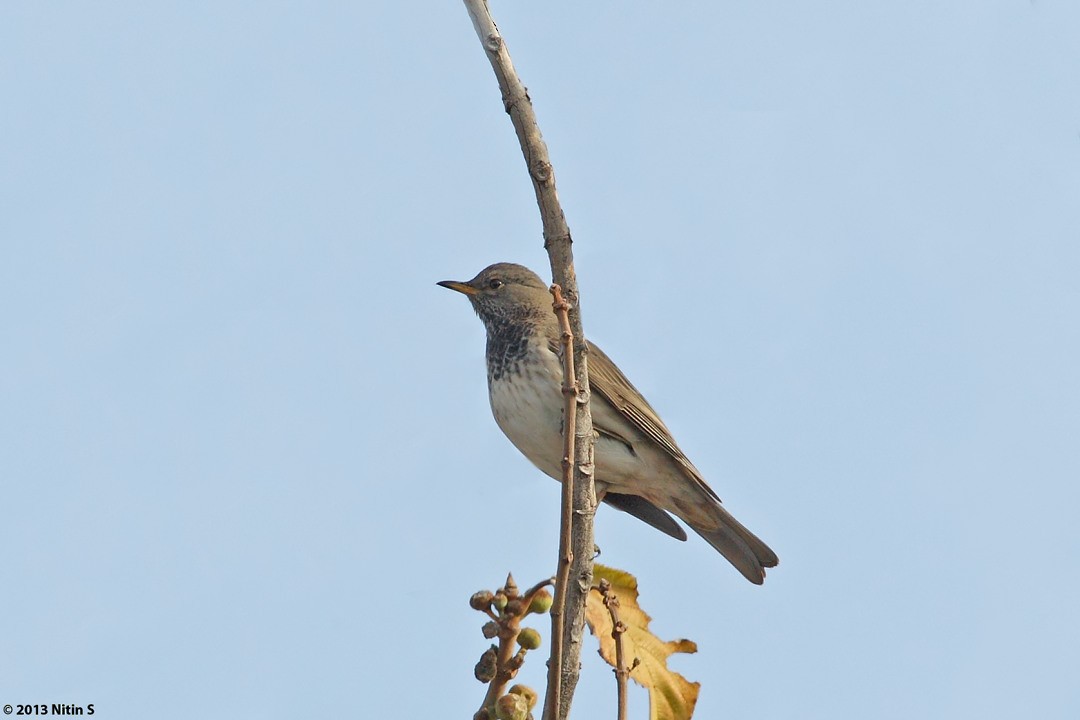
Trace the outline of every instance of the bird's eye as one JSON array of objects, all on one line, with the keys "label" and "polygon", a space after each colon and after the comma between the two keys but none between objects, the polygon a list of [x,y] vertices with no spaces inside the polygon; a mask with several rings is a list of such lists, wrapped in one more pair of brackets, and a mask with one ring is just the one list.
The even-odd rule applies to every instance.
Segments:
[{"label": "bird's eye", "polygon": [[502,280],[494,278],[488,281],[488,287],[493,290],[500,289],[504,284]]}]

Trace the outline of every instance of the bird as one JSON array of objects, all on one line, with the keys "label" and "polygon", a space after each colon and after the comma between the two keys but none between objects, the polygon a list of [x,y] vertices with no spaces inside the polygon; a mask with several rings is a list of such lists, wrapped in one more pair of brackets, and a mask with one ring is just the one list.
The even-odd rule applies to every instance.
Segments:
[{"label": "bird", "polygon": [[[681,450],[655,410],[615,364],[594,342],[587,342],[587,363],[595,441],[595,484],[598,499],[641,520],[671,537],[685,542],[687,533],[672,516],[679,518],[720,553],[751,583],[762,585],[766,570],[779,564],[776,553],[731,515],[694,465]],[[558,481],[562,478],[564,400],[560,332],[548,287],[534,271],[514,263],[495,263],[467,281],[440,281],[437,285],[465,294],[486,329],[486,360],[490,407],[498,426],[515,447],[542,472]]]}]

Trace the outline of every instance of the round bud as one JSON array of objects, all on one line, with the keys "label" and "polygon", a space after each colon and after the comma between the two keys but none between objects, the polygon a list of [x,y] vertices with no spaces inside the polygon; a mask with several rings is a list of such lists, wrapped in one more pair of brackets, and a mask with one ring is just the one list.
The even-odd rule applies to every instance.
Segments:
[{"label": "round bud", "polygon": [[481,611],[489,608],[494,597],[492,592],[485,590],[476,592],[472,595],[469,602],[471,607],[476,610]]},{"label": "round bud", "polygon": [[549,611],[553,603],[553,595],[545,589],[541,589],[533,595],[531,602],[528,609],[528,613],[542,614]]},{"label": "round bud", "polygon": [[497,669],[497,648],[493,645],[486,651],[482,655],[480,659],[474,668],[474,675],[476,679],[483,683],[489,683],[494,679]]},{"label": "round bud", "polygon": [[541,637],[538,631],[532,628],[523,628],[519,633],[517,637],[517,643],[523,648],[527,650],[533,650],[539,648],[541,644]]},{"label": "round bud", "polygon": [[527,700],[519,694],[508,694],[498,699],[495,706],[496,716],[499,720],[524,720],[528,717],[529,711]]},{"label": "round bud", "polygon": [[496,609],[500,611],[500,612],[506,608],[508,601],[507,595],[500,590],[494,594],[492,603]]},{"label": "round bud", "polygon": [[528,686],[520,684],[517,684],[509,689],[508,693],[520,695],[526,699],[529,710],[533,709],[536,705],[538,701],[538,695],[535,690]]},{"label": "round bud", "polygon": [[523,603],[521,599],[509,599],[506,605],[505,614],[513,616],[521,616],[523,613]]},{"label": "round bud", "polygon": [[482,630],[483,636],[487,639],[491,639],[496,637],[500,628],[497,623],[493,621],[489,621],[482,626]]}]

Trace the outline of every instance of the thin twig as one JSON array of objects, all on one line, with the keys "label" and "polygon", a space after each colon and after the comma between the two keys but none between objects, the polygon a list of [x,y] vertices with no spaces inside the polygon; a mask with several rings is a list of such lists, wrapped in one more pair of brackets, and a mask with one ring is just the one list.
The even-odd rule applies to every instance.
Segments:
[{"label": "thin twig", "polygon": [[[573,351],[576,406],[566,414],[567,431],[573,418],[576,443],[570,459],[573,465],[572,507],[568,553],[560,549],[560,565],[569,552],[571,559],[568,580],[555,590],[566,593],[559,630],[553,633],[552,644],[558,642],[561,651],[556,669],[549,668],[549,692],[543,716],[544,720],[566,720],[580,672],[580,659],[585,620],[585,604],[592,585],[592,565],[594,552],[593,521],[597,502],[593,480],[595,439],[589,405],[590,392],[587,369],[587,347],[581,321],[580,304],[573,259],[571,234],[558,198],[553,167],[528,94],[515,70],[505,43],[492,18],[486,0],[464,0],[476,32],[485,50],[499,84],[504,107],[512,120],[534,189],[543,225],[544,246],[548,253],[554,282],[559,285],[571,306],[568,313],[570,330],[577,341]],[[559,675],[553,697],[551,691],[551,674]]]},{"label": "thin twig", "polygon": [[[618,614],[619,600],[610,583],[607,579],[601,579],[599,583],[599,589],[606,607],[612,620],[612,630],[611,635],[615,644],[616,665],[613,671],[616,677],[617,687],[617,720],[626,720],[627,714],[627,682],[632,668],[628,668],[626,664],[623,643],[623,635],[626,631],[626,625],[620,619]],[[635,667],[637,662],[635,658]]]},{"label": "thin twig", "polygon": [[559,320],[564,377],[562,389],[565,403],[563,416],[566,424],[563,431],[564,446],[562,464],[561,520],[560,524],[559,561],[556,578],[554,603],[551,610],[552,624],[552,637],[545,711],[545,716],[554,717],[559,705],[561,694],[562,665],[564,640],[563,622],[565,617],[567,591],[573,554],[571,548],[571,533],[573,506],[575,438],[577,387],[574,381],[573,334],[570,328],[568,312],[570,307],[564,298],[559,285],[553,284],[550,289],[554,299],[553,308]]},{"label": "thin twig", "polygon": [[528,607],[531,603],[534,596],[541,590],[554,584],[557,578],[551,577],[543,580],[537,583],[522,594],[525,607]]}]

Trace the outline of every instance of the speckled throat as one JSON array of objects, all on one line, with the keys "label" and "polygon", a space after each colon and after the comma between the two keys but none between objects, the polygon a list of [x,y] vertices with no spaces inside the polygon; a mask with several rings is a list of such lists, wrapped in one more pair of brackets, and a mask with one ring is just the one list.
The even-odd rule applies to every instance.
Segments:
[{"label": "speckled throat", "polygon": [[521,364],[526,358],[529,340],[536,333],[536,324],[526,317],[516,321],[506,318],[484,318],[487,333],[486,356],[489,382],[501,380],[507,373],[521,373]]}]

